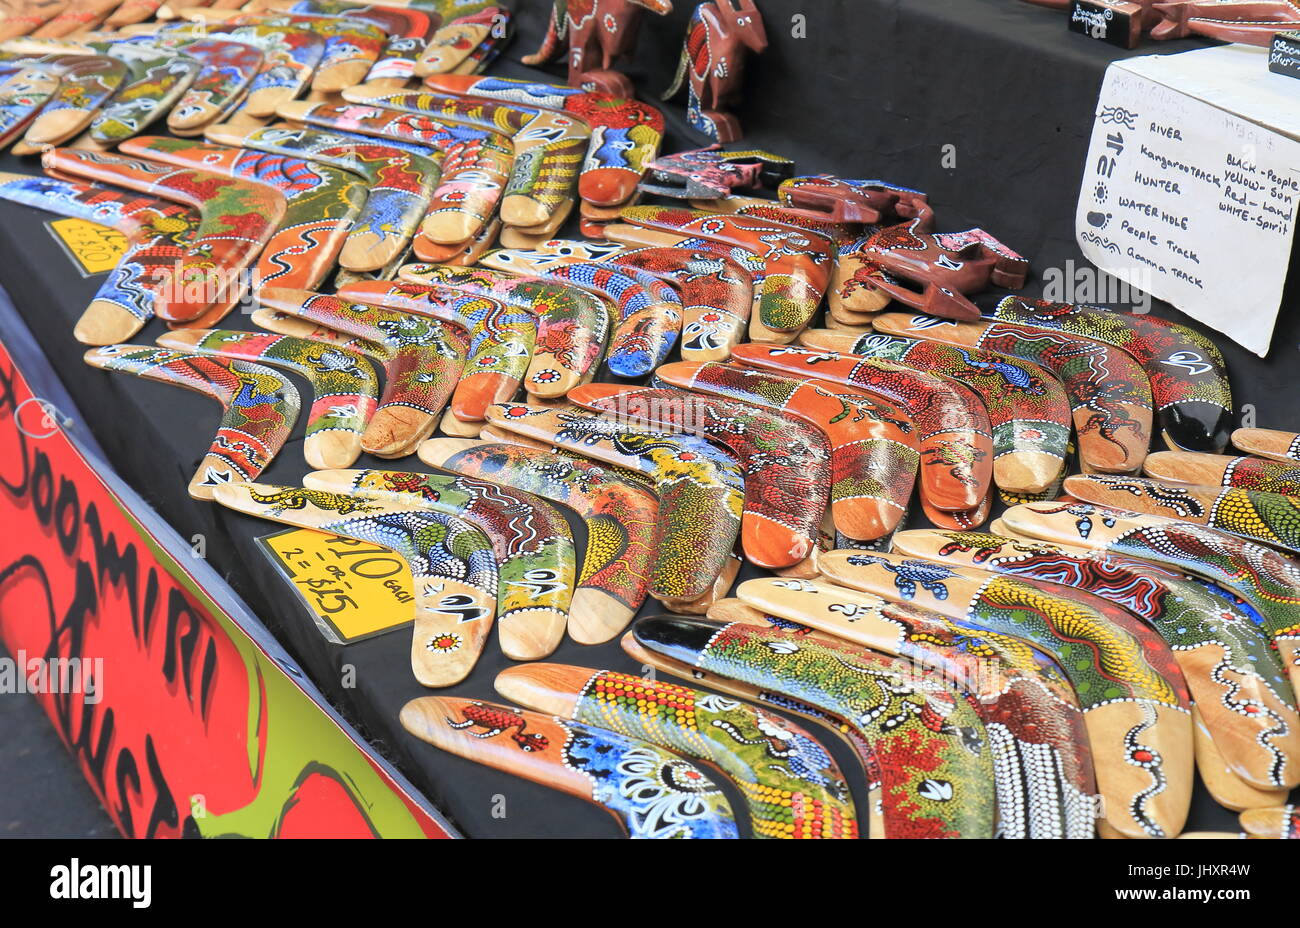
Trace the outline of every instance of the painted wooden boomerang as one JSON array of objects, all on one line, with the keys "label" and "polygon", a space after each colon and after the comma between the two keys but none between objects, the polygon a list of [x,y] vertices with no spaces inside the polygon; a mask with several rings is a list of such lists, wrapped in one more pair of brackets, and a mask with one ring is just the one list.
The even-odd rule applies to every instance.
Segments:
[{"label": "painted wooden boomerang", "polygon": [[1165,17],[1149,31],[1152,38],[1164,40],[1184,37],[1195,34],[1223,41],[1268,47],[1275,33],[1287,31],[1300,25],[1300,11],[1293,4],[1280,0],[1221,0],[1215,2],[1180,0],[1177,2],[1153,3],[1153,10]]},{"label": "painted wooden boomerang", "polygon": [[1157,516],[1138,514],[1082,503],[1058,502],[1025,504],[1008,509],[1001,519],[1007,530],[1002,532],[1072,546],[1079,546],[1147,560],[1207,579],[1236,593],[1258,613],[1286,667],[1293,689],[1300,687],[1300,563],[1267,547],[1208,528]]},{"label": "painted wooden boomerang", "polygon": [[287,205],[284,195],[270,186],[203,170],[182,168],[81,150],[51,148],[42,155],[42,165],[49,171],[116,185],[179,202],[200,212],[200,226],[191,247],[178,263],[172,279],[155,300],[154,311],[163,320],[182,322],[193,320],[215,306],[238,297],[247,285],[242,272],[254,261],[283,218]]},{"label": "painted wooden boomerang", "polygon": [[416,63],[424,51],[427,38],[441,25],[442,17],[439,12],[429,10],[331,0],[287,0],[283,3],[257,4],[262,8],[315,16],[339,17],[371,24],[384,32],[387,38],[382,51],[365,76],[364,85],[377,91],[401,89],[413,77]]},{"label": "painted wooden boomerang", "polygon": [[877,317],[872,324],[886,334],[930,339],[955,345],[996,351],[1042,365],[1062,381],[1072,403],[1081,459],[1086,470],[1105,473],[1138,473],[1150,444],[1153,411],[1150,381],[1136,359],[1119,348],[1091,338],[1014,323],[997,321],[957,322],[928,316],[887,313]]},{"label": "painted wooden boomerang", "polygon": [[108,145],[139,132],[168,112],[190,85],[200,69],[200,63],[195,59],[168,51],[121,41],[25,37],[4,42],[2,48],[6,54],[15,53],[32,56],[40,60],[64,55],[103,56],[121,61],[128,70],[114,93],[104,99],[89,124],[89,137],[103,145]]},{"label": "painted wooden boomerang", "polygon": [[29,121],[22,139],[13,145],[12,152],[21,155],[32,154],[75,137],[87,128],[100,108],[119,90],[129,75],[129,70],[123,61],[104,55],[83,55],[53,54],[30,58],[20,53],[8,53],[1,59],[25,67],[38,67],[58,77],[58,86]]},{"label": "painted wooden boomerang", "polygon": [[242,114],[260,119],[273,116],[279,105],[295,98],[308,86],[324,57],[326,39],[312,30],[285,25],[252,24],[240,25],[209,23],[178,23],[165,27],[165,31],[193,35],[219,35],[257,47],[264,54],[262,65],[250,83],[239,110]]},{"label": "painted wooden boomerang", "polygon": [[688,200],[724,198],[734,193],[758,190],[774,190],[793,175],[795,162],[791,159],[759,149],[724,151],[718,143],[703,148],[678,152],[657,157],[647,164],[639,188],[643,192],[671,198]]},{"label": "painted wooden boomerang", "polygon": [[722,215],[670,207],[635,206],[626,208],[620,213],[623,220],[634,225],[682,235],[706,237],[751,250],[763,258],[767,266],[767,286],[772,286],[774,299],[760,302],[759,319],[768,329],[795,333],[806,326],[817,309],[830,281],[833,251],[830,241],[821,236],[754,218]]},{"label": "painted wooden boomerang", "polygon": [[104,23],[105,28],[114,29],[146,21],[155,15],[163,0],[124,0],[107,18]]},{"label": "painted wooden boomerang", "polygon": [[656,496],[640,484],[623,479],[616,471],[585,460],[568,458],[515,445],[436,437],[420,445],[419,458],[431,466],[511,487],[569,507],[582,518],[587,530],[587,545],[569,613],[568,634],[581,645],[606,642],[624,630],[647,594],[659,504]]},{"label": "painted wooden boomerang", "polygon": [[871,540],[889,533],[902,520],[913,485],[919,462],[912,424],[897,408],[866,396],[842,395],[841,388],[826,381],[807,381],[729,365],[674,363],[659,368],[655,377],[673,386],[745,402],[809,423],[824,432],[830,444],[830,502],[836,529],[857,540]]},{"label": "painted wooden boomerang", "polygon": [[285,288],[266,288],[257,293],[260,304],[364,340],[384,349],[385,388],[361,438],[361,449],[383,458],[405,456],[432,433],[443,410],[462,375],[470,338],[458,328],[445,326],[435,319],[350,300],[346,296]]},{"label": "painted wooden boomerang", "polygon": [[246,483],[218,487],[215,500],[226,507],[257,517],[361,540],[393,551],[407,562],[412,575],[415,598],[411,656],[411,670],[420,685],[433,687],[448,686],[462,681],[473,669],[490,634],[496,607],[498,572],[490,543],[480,530],[455,516],[399,503],[299,487]]},{"label": "painted wooden boomerang", "polygon": [[1005,838],[1092,838],[1096,814],[1094,777],[1086,732],[1076,696],[1052,658],[1023,641],[983,630],[913,606],[889,604],[877,597],[816,581],[762,578],[744,582],[735,591],[742,601],[781,622],[796,623],[876,651],[908,659],[930,671],[939,673],[973,695],[971,702],[984,723],[994,759],[998,835]]},{"label": "painted wooden boomerang", "polygon": [[0,173],[0,198],[63,215],[83,219],[113,228],[127,236],[128,247],[116,268],[103,283],[74,328],[74,337],[86,345],[111,345],[132,337],[153,317],[155,288],[164,284],[198,228],[199,216],[181,205],[120,190],[38,176]]},{"label": "painted wooden boomerang", "polygon": [[848,720],[870,744],[881,782],[885,837],[992,837],[994,802],[992,759],[983,725],[973,708],[938,680],[903,672],[894,661],[881,655],[835,647],[779,629],[697,619],[661,617],[639,620],[632,628],[638,642],[647,648],[700,668],[785,693]]},{"label": "painted wooden boomerang", "polygon": [[620,646],[631,659],[642,665],[643,672],[661,671],[688,681],[749,702],[779,709],[783,712],[795,715],[824,727],[826,733],[838,738],[852,750],[868,780],[868,801],[860,805],[866,810],[868,837],[881,838],[884,830],[880,797],[880,772],[869,743],[851,723],[819,707],[797,700],[782,693],[704,670],[646,648],[637,641],[630,630],[620,640]]},{"label": "painted wooden boomerang", "polygon": [[491,541],[499,572],[498,601],[498,634],[503,652],[513,660],[537,660],[550,655],[562,640],[570,608],[577,569],[575,545],[566,520],[553,506],[536,496],[470,477],[373,470],[333,470],[310,473],[303,479],[307,488],[372,497],[413,507],[427,508],[466,520],[480,529]]},{"label": "painted wooden boomerang", "polygon": [[1224,486],[1300,497],[1300,462],[1285,463],[1256,457],[1217,455],[1188,452],[1156,452],[1148,455],[1144,463],[1144,474],[1166,483],[1186,484],[1197,486]]},{"label": "painted wooden boomerang", "polygon": [[119,4],[121,0],[80,0],[64,9],[51,19],[33,31],[32,36],[56,38],[69,35],[76,32],[92,30],[99,26],[113,9]]},{"label": "painted wooden boomerang", "polygon": [[337,258],[341,267],[358,272],[378,270],[402,254],[416,232],[440,182],[441,171],[436,161],[410,150],[354,136],[303,129],[266,127],[249,132],[226,126],[210,126],[205,132],[206,139],[215,143],[304,158],[361,176],[366,182],[368,195]]},{"label": "painted wooden boomerang", "polygon": [[1300,783],[1300,717],[1295,710],[1295,697],[1281,664],[1271,652],[1270,640],[1248,615],[1200,584],[1145,562],[1111,556],[1095,556],[1049,544],[980,533],[912,531],[895,535],[894,548],[904,554],[1049,582],[1057,591],[1072,588],[1122,606],[1151,625],[1171,647],[1201,716],[1224,761],[1240,776],[1258,788],[1272,790]]},{"label": "painted wooden boomerang", "polygon": [[1202,782],[1213,799],[1225,808],[1234,811],[1248,809],[1273,807],[1286,802],[1290,792],[1286,789],[1260,789],[1238,775],[1229,765],[1215,746],[1212,738],[1201,717],[1199,707],[1194,704],[1192,708],[1196,768]]},{"label": "painted wooden boomerang", "polygon": [[632,838],[738,838],[733,814],[724,794],[703,772],[689,762],[647,742],[570,720],[471,699],[427,697],[408,702],[401,712],[401,723],[408,732],[450,753],[589,801],[613,814]]},{"label": "painted wooden boomerang", "polygon": [[55,71],[39,66],[29,66],[11,63],[3,66],[0,76],[0,150],[6,147],[23,132],[48,100],[58,91],[59,79]]},{"label": "painted wooden boomerang", "polygon": [[777,224],[816,233],[837,243],[852,239],[858,230],[857,226],[830,222],[818,217],[811,217],[798,210],[789,209],[765,198],[732,194],[718,199],[693,199],[689,201],[692,208],[706,212],[757,218]]},{"label": "painted wooden boomerang", "polygon": [[877,179],[848,179],[826,174],[791,177],[781,182],[777,189],[777,201],[789,210],[804,212],[808,217],[831,222],[870,225],[887,225],[932,212],[926,193]]},{"label": "painted wooden boomerang", "polygon": [[293,336],[353,349],[385,366],[393,359],[395,352],[386,345],[361,338],[262,305],[250,314],[250,319],[256,327],[278,334]]},{"label": "painted wooden boomerang", "polygon": [[743,478],[739,467],[729,456],[698,437],[639,430],[607,417],[565,408],[554,409],[517,403],[489,407],[486,418],[493,425],[606,462],[635,469],[653,478],[660,501],[660,522],[657,527],[652,594],[673,601],[693,601],[708,593],[729,564],[731,550],[739,532],[743,500]]},{"label": "painted wooden boomerang", "polygon": [[662,247],[629,248],[617,243],[551,239],[535,247],[535,252],[576,262],[589,261],[606,262],[646,272],[673,284],[679,293],[681,302],[681,354],[685,361],[726,360],[732,347],[742,341],[754,299],[753,279],[744,264],[726,255],[692,248]]},{"label": "painted wooden boomerang", "polygon": [[1248,836],[1257,838],[1300,839],[1300,810],[1293,804],[1267,809],[1252,809],[1242,812],[1239,818],[1242,827]]},{"label": "painted wooden boomerang", "polygon": [[616,305],[620,318],[610,339],[605,362],[614,375],[629,378],[644,377],[665,360],[674,345],[681,326],[682,301],[674,287],[649,273],[607,262],[572,262],[565,258],[550,258],[524,250],[502,249],[486,254],[480,262],[483,266],[509,272],[534,274],[545,279],[572,284],[604,297]]},{"label": "painted wooden boomerang", "polygon": [[989,493],[992,473],[992,440],[988,414],[975,391],[955,381],[885,361],[796,348],[752,345],[738,345],[733,351],[733,358],[742,364],[795,376],[813,377],[878,394],[902,406],[915,425],[921,456],[921,490],[936,509],[955,512],[977,508]]},{"label": "painted wooden boomerang", "polygon": [[[456,325],[446,326],[431,318],[350,301],[334,294],[318,294],[309,290],[259,290],[259,302],[304,320],[309,320],[364,341],[362,346],[353,346],[364,355],[377,358],[385,371],[385,385],[377,408],[361,436],[361,449],[379,458],[405,458],[438,427],[438,419],[460,380],[469,350],[469,336]],[[276,325],[271,330],[282,331],[284,327]],[[314,330],[308,338],[318,338]],[[329,342],[341,343],[325,335]]]},{"label": "painted wooden boomerang", "polygon": [[575,385],[593,378],[604,351],[612,320],[601,299],[583,290],[531,275],[518,276],[478,267],[469,268],[431,264],[409,264],[399,269],[399,277],[403,282],[445,287],[492,298],[510,307],[525,310],[537,317],[535,343],[524,381],[526,391],[540,398],[559,398]]},{"label": "painted wooden boomerang", "polygon": [[339,296],[349,301],[428,316],[464,328],[469,340],[462,373],[451,399],[451,412],[462,422],[482,422],[487,406],[513,399],[525,375],[536,339],[536,323],[533,316],[490,297],[439,286],[392,281],[359,281],[340,288]]},{"label": "painted wooden boomerang", "polygon": [[0,39],[8,39],[29,34],[55,17],[69,5],[70,0],[12,0],[4,4],[4,16],[0,18]]},{"label": "painted wooden boomerang", "polygon": [[501,46],[510,38],[513,15],[509,8],[494,5],[490,0],[468,0],[444,11],[444,24],[427,44],[426,50],[416,65],[416,77],[423,77],[435,73],[479,73],[499,55]]},{"label": "painted wooden boomerang", "polygon": [[294,122],[385,139],[389,143],[415,144],[425,151],[442,152],[440,181],[421,226],[421,232],[437,243],[461,244],[474,237],[490,220],[501,198],[510,174],[512,157],[505,138],[495,132],[445,125],[424,116],[371,105],[313,103],[296,101],[282,105],[277,111],[281,117]]},{"label": "painted wooden boomerang", "polygon": [[148,48],[170,51],[199,61],[202,67],[180,100],[171,110],[167,118],[167,128],[175,134],[185,136],[199,135],[204,126],[217,121],[235,110],[262,68],[265,57],[260,49],[245,42],[193,37],[183,33],[164,33],[132,37],[122,41]]},{"label": "painted wooden boomerang", "polygon": [[801,727],[732,698],[626,674],[560,664],[543,664],[504,669],[493,682],[498,693],[518,704],[639,739],[715,767],[734,782],[744,798],[755,837],[773,839],[858,838],[856,810],[841,771],[820,743]]},{"label": "painted wooden boomerang", "polygon": [[333,94],[362,82],[381,54],[386,40],[384,32],[377,26],[347,18],[327,17],[275,12],[233,14],[229,11],[200,9],[185,11],[205,22],[221,22],[231,25],[264,25],[276,27],[296,27],[310,30],[323,39],[322,58],[312,77],[311,89],[321,94]]},{"label": "painted wooden boomerang", "polygon": [[296,421],[300,406],[299,394],[290,382],[265,366],[237,360],[207,357],[146,346],[114,345],[92,349],[85,354],[86,364],[105,370],[127,373],[149,380],[183,387],[220,401],[223,412],[216,435],[187,489],[192,498],[210,500],[218,486],[255,480],[281,450]]},{"label": "painted wooden boomerang", "polygon": [[664,118],[659,109],[639,101],[557,84],[504,78],[444,74],[425,77],[424,85],[435,93],[508,102],[530,109],[562,112],[581,120],[591,131],[586,158],[578,182],[578,192],[583,200],[602,207],[619,207],[631,199],[648,164],[659,152],[664,132]]},{"label": "painted wooden boomerang", "polygon": [[741,540],[746,556],[759,567],[777,569],[792,566],[811,556],[828,503],[830,483],[829,447],[825,434],[811,424],[750,405],[675,389],[663,389],[590,383],[573,389],[567,398],[580,407],[614,416],[618,421],[673,432],[684,432],[711,440],[733,454],[742,469],[744,484],[744,507],[741,524]]},{"label": "painted wooden boomerang", "polygon": [[[1056,596],[1021,580],[969,570],[955,571],[942,564],[899,556],[840,551],[819,555],[818,565],[832,581],[896,601],[913,602],[947,615],[1033,642],[1058,661],[1078,693],[1091,743],[1100,793],[1105,800],[1102,823],[1114,834],[1130,837],[1161,837],[1179,834],[1189,811],[1193,777],[1192,725],[1181,674],[1161,641],[1169,666],[1152,666],[1154,634],[1126,613],[1127,627],[1116,624],[1122,609],[1104,614],[1085,603]],[[1145,630],[1145,642],[1133,633]]]},{"label": "painted wooden boomerang", "polygon": [[1234,447],[1249,454],[1284,463],[1300,462],[1300,434],[1285,431],[1249,428],[1239,428],[1232,433],[1231,440]]},{"label": "painted wooden boomerang", "polygon": [[1070,496],[1084,502],[1141,513],[1153,514],[1202,525],[1281,549],[1291,554],[1300,554],[1300,499],[1279,494],[1245,489],[1170,485],[1159,481],[1142,478],[1105,475],[1075,475],[1065,479],[1064,490]]},{"label": "painted wooden boomerang", "polygon": [[985,231],[977,228],[955,233],[935,233],[929,230],[931,217],[921,216],[908,222],[883,228],[868,236],[861,249],[866,258],[888,273],[921,286],[921,292],[883,277],[874,280],[872,285],[883,290],[896,300],[932,315],[973,322],[980,317],[979,308],[964,295],[986,289],[990,284],[1015,290],[1023,286],[1029,269],[1029,262]]},{"label": "painted wooden boomerang", "polygon": [[990,418],[993,455],[993,478],[999,487],[1016,493],[1041,493],[1059,478],[1065,462],[1071,430],[1071,410],[1063,385],[1042,367],[998,353],[954,346],[942,343],[873,333],[859,336],[827,330],[808,330],[800,335],[800,344],[811,348],[880,359],[951,378],[977,392]]},{"label": "painted wooden boomerang", "polygon": [[344,94],[344,99],[360,107],[376,107],[388,112],[399,112],[416,121],[452,128],[459,134],[471,131],[490,134],[498,142],[508,139],[507,182],[501,195],[501,216],[506,225],[527,228],[547,226],[564,209],[571,209],[574,186],[579,175],[590,134],[588,128],[573,117],[548,111],[522,109],[483,99],[458,98],[423,92],[403,92],[375,95],[358,89]]},{"label": "painted wooden boomerang", "polygon": [[125,154],[182,167],[193,167],[270,186],[281,192],[286,200],[283,217],[260,255],[255,268],[259,287],[314,288],[333,270],[336,258],[367,198],[367,188],[358,176],[299,158],[154,136],[125,140],[118,149]]},{"label": "painted wooden boomerang", "polygon": [[1174,450],[1219,452],[1227,445],[1233,407],[1231,391],[1225,362],[1215,343],[1194,329],[1147,314],[1120,313],[1090,306],[1008,297],[999,302],[993,313],[995,318],[1089,337],[1119,347],[1139,361],[1149,379],[1155,407],[1166,443]]},{"label": "painted wooden boomerang", "polygon": [[377,404],[378,379],[369,361],[356,351],[286,336],[219,329],[192,329],[169,332],[159,337],[158,342],[162,346],[184,351],[257,361],[291,370],[307,379],[312,386],[314,395],[306,431],[304,454],[308,465],[315,469],[349,467],[361,452],[361,436]]}]

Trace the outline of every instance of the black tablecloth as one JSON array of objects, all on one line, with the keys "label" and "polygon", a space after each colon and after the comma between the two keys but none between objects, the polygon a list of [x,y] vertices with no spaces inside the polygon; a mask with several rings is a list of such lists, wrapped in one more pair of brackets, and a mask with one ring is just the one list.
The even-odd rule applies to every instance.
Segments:
[{"label": "black tablecloth", "polygon": [[[1033,260],[1037,271],[1079,258],[1071,223],[1094,104],[1106,64],[1124,52],[1067,32],[1062,14],[1009,0],[760,0],[772,46],[751,68],[746,101],[739,111],[750,144],[797,158],[800,173],[827,171],[850,177],[878,177],[928,191],[946,230],[981,225]],[[0,278],[83,413],[73,428],[91,430],[123,476],[186,537],[205,536],[207,557],[297,658],[335,705],[469,836],[614,836],[620,832],[613,819],[584,802],[438,752],[402,732],[396,717],[406,700],[426,694],[409,673],[409,632],[401,631],[340,647],[324,642],[292,589],[279,578],[255,541],[277,527],[187,497],[186,484],[211,439],[216,415],[210,400],[180,390],[88,369],[70,329],[102,278],[81,278],[41,224],[47,214],[0,202]],[[1222,339],[1239,403],[1254,404],[1259,425],[1300,430],[1300,414],[1289,407],[1298,317],[1289,294],[1274,351],[1265,363]],[[653,101],[670,82],[691,4],[662,20],[647,16],[637,57],[625,67],[643,98]],[[550,2],[519,0],[519,35],[493,73],[517,77],[531,72],[514,62],[538,45]],[[640,673],[615,644],[585,648],[566,641],[553,660]],[[493,643],[457,695],[492,699],[494,674],[508,664]],[[263,477],[267,482],[298,483],[304,474],[301,420],[289,445]],[[1189,828],[1235,830],[1235,819],[1199,789]],[[665,108],[670,127],[664,150],[697,147],[701,140],[687,129],[680,100]],[[861,770],[837,738],[823,739],[845,769],[857,798],[866,799]],[[5,155],[0,169],[37,173],[35,162]],[[358,465],[423,469],[414,457],[394,463],[363,457]],[[1182,41],[1140,50],[1167,53],[1196,46]],[[136,340],[149,342],[164,330],[155,320]],[[792,37],[795,14],[805,15],[806,38]],[[955,167],[942,163],[943,145],[955,145]],[[247,316],[234,315],[226,325],[250,329]],[[1176,319],[1179,314],[1157,304],[1156,313]]]}]

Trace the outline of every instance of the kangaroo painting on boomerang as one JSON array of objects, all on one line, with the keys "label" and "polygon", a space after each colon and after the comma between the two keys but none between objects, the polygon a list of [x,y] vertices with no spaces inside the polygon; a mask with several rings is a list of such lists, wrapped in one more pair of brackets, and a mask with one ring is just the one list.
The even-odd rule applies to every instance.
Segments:
[{"label": "kangaroo painting on boomerang", "polygon": [[662,96],[666,100],[676,95],[685,82],[688,88],[687,116],[693,127],[715,141],[725,143],[736,141],[742,134],[738,119],[725,110],[738,100],[743,82],[746,53],[762,53],[768,45],[762,16],[752,0],[711,0],[698,5],[691,17],[673,85]]}]

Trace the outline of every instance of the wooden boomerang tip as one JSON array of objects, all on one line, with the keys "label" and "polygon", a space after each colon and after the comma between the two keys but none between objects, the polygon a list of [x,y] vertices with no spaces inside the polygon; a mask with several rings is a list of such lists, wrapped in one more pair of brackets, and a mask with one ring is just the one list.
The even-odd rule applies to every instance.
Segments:
[{"label": "wooden boomerang tip", "polygon": [[494,688],[501,697],[515,703],[549,715],[571,717],[577,708],[581,693],[585,685],[601,671],[553,663],[507,667],[498,673],[493,683]]}]

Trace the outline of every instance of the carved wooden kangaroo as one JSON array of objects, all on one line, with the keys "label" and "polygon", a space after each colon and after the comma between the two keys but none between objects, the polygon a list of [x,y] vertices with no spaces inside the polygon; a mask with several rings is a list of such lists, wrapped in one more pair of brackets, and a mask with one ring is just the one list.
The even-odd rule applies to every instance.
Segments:
[{"label": "carved wooden kangaroo", "polygon": [[737,117],[723,111],[738,95],[742,85],[746,49],[756,53],[764,52],[768,43],[762,18],[752,0],[708,0],[697,7],[691,18],[675,80],[663,98],[668,99],[677,94],[689,74],[688,118],[694,127],[716,141],[726,143],[742,137]]},{"label": "carved wooden kangaroo", "polygon": [[555,0],[546,36],[538,52],[523,59],[524,64],[540,65],[554,58],[560,50],[561,42],[567,38],[569,45],[569,84],[591,90],[596,90],[625,98],[633,98],[634,90],[629,78],[610,68],[615,60],[631,52],[635,43],[641,10],[646,9],[662,16],[672,11],[672,0]]}]

